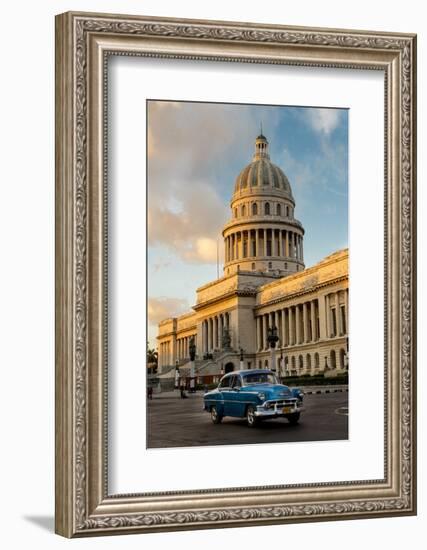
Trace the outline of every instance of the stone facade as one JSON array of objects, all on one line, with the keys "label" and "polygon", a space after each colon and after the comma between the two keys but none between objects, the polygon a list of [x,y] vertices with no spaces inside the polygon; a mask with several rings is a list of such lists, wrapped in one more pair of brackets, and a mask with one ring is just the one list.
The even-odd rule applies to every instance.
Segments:
[{"label": "stone facade", "polygon": [[[176,318],[166,319],[159,324],[158,343],[160,373],[172,373],[175,366],[185,366],[189,361],[189,345],[191,336],[196,339],[196,375],[200,381],[217,380],[221,374],[239,368],[273,368],[282,377],[305,374],[313,375],[323,372],[334,374],[348,369],[348,249],[337,251],[306,270],[303,259],[303,226],[294,217],[295,204],[289,182],[283,172],[269,160],[267,139],[261,135],[256,139],[254,160],[238,176],[230,206],[232,217],[223,230],[225,253],[224,276],[197,289],[197,299],[192,311]],[[275,354],[271,351],[268,341],[268,329],[275,327],[279,339]]]}]

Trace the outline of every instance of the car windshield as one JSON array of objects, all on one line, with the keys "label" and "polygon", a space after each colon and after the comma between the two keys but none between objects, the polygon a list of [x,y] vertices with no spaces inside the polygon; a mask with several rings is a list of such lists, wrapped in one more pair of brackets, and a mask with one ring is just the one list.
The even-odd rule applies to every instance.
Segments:
[{"label": "car windshield", "polygon": [[243,384],[247,386],[257,384],[278,384],[277,380],[274,374],[266,372],[264,373],[251,373],[243,376]]}]

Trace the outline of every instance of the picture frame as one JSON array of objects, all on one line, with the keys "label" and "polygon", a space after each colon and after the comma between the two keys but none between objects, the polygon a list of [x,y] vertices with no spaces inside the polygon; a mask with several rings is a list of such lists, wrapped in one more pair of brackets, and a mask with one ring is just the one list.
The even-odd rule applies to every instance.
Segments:
[{"label": "picture frame", "polygon": [[[56,16],[56,450],[55,531],[62,536],[72,537],[245,526],[410,515],[416,514],[416,133],[416,35],[409,34],[311,28],[245,23],[189,20],[70,12]],[[384,385],[385,412],[384,479],[288,485],[123,494],[108,493],[107,307],[107,226],[106,211],[108,78],[106,61],[110,55],[242,63],[263,64],[326,68],[364,69],[384,72],[385,254],[385,348]]]}]

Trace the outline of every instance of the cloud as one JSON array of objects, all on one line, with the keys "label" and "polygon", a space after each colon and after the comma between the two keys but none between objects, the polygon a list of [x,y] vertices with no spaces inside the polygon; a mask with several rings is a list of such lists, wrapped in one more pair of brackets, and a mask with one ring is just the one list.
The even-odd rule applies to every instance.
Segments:
[{"label": "cloud", "polygon": [[304,117],[307,123],[317,132],[328,136],[339,126],[341,119],[341,109],[323,108],[310,108],[303,110]]},{"label": "cloud", "polygon": [[[277,123],[271,112],[259,107],[256,115],[251,107],[243,105],[150,101],[148,108],[148,246],[164,246],[181,260],[192,263],[211,264],[216,262],[217,250],[217,238],[221,239],[222,227],[231,215],[228,202],[223,196],[232,196],[234,180],[239,170],[250,161],[255,136],[259,130],[259,119],[272,130]],[[239,163],[235,175],[228,181],[223,180],[224,166],[229,166],[233,163]],[[218,251],[223,254],[222,240]],[[243,153],[240,161],[239,150]]]},{"label": "cloud", "polygon": [[161,321],[167,318],[176,316],[186,312],[189,308],[189,305],[186,299],[163,297],[149,297],[147,309],[149,324],[155,327]]}]

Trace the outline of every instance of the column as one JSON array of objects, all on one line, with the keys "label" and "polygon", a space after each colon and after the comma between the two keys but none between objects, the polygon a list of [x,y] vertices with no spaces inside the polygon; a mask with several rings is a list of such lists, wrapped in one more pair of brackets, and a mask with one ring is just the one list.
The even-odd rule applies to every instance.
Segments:
[{"label": "column", "polygon": [[256,248],[255,252],[255,256],[259,256],[259,229],[256,229],[255,232]]},{"label": "column", "polygon": [[339,300],[339,292],[336,292],[336,308],[337,326],[338,336],[342,336],[344,332],[343,329],[342,323],[341,308]]},{"label": "column", "polygon": [[214,332],[215,336],[214,341],[214,347],[216,350],[219,346],[219,337],[218,339],[219,333],[219,325],[218,316],[215,316],[214,321]]},{"label": "column", "polygon": [[331,338],[331,328],[330,309],[330,299],[329,295],[325,295],[325,302],[326,316],[325,314],[326,322],[326,332],[327,338]]},{"label": "column", "polygon": [[264,349],[268,349],[268,343],[267,339],[268,333],[268,314],[264,314],[263,331],[263,347]]},{"label": "column", "polygon": [[279,256],[282,257],[283,255],[283,246],[282,235],[282,231],[283,230],[279,229]]},{"label": "column", "polygon": [[319,316],[319,326],[320,332],[318,336],[321,340],[326,338],[327,336],[327,326],[326,303],[326,296],[319,296],[318,300]]},{"label": "column", "polygon": [[264,250],[264,254],[263,254],[266,258],[267,254],[267,229],[264,228],[263,232],[263,236],[264,240],[263,239]]},{"label": "column", "polygon": [[303,329],[302,342],[305,343],[309,341],[309,328],[307,306],[307,302],[303,302]]},{"label": "column", "polygon": [[312,341],[316,341],[317,339],[317,332],[316,311],[316,301],[312,299],[310,306],[311,319],[312,335]]},{"label": "column", "polygon": [[294,325],[293,320],[294,322],[293,316],[294,318],[293,312],[293,308],[289,306],[288,310],[288,314],[289,332],[289,345],[291,345],[291,346],[295,344],[295,338]]},{"label": "column", "polygon": [[300,314],[300,310],[299,305],[297,305],[295,311],[296,334],[296,344],[300,344],[301,343],[301,339]]},{"label": "column", "polygon": [[285,256],[288,257],[289,257],[289,231],[286,230],[285,233]]},{"label": "column", "polygon": [[224,324],[224,319],[223,314],[220,314],[219,321],[220,321],[219,326],[219,348],[222,349],[222,340]]},{"label": "column", "polygon": [[260,351],[262,348],[262,317],[258,316],[257,318],[256,316],[257,332],[257,351]]},{"label": "column", "polygon": [[350,333],[349,332],[348,325],[348,289],[345,289],[344,292],[344,304],[345,310],[344,310],[346,329],[346,334]]}]

